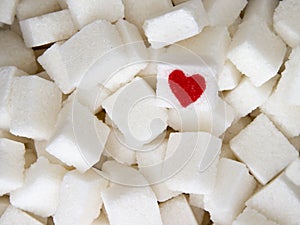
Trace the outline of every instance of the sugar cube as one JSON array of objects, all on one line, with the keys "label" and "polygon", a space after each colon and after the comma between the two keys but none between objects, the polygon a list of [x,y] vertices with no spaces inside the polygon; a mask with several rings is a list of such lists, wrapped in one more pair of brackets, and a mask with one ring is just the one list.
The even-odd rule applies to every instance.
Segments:
[{"label": "sugar cube", "polygon": [[25,171],[25,178],[23,186],[14,191],[10,192],[10,200],[12,205],[23,210],[34,213],[34,214],[39,216],[46,217],[53,215],[55,212],[59,202],[59,191],[62,179],[66,171],[62,166],[54,164],[49,163],[49,161],[43,157],[40,157],[36,163],[32,164],[30,168]]},{"label": "sugar cube", "polygon": [[189,225],[198,225],[197,221],[184,195],[180,195],[172,199],[160,204],[160,211],[162,219],[163,224],[166,225],[180,225],[184,224]]},{"label": "sugar cube", "polygon": [[116,126],[124,135],[126,139],[130,142],[136,143],[137,146],[151,142],[153,140],[165,130],[166,126],[167,116],[166,109],[155,106],[155,94],[152,88],[142,79],[137,77],[131,82],[121,88],[112,95],[103,101],[103,107]]},{"label": "sugar cube", "polygon": [[108,216],[109,222],[112,225],[130,225],[134,224],[145,225],[162,225],[162,222],[157,201],[155,196],[151,188],[147,186],[147,182],[143,176],[136,170],[117,163],[112,161],[108,161],[104,163],[102,170],[106,173],[111,182],[117,183],[102,192],[101,196]]},{"label": "sugar cube", "polygon": [[[85,75],[89,69],[99,58],[112,49],[119,46],[123,43],[116,27],[107,21],[102,20],[98,20],[86,26],[64,43],[53,45],[41,56],[37,59],[49,75],[61,89],[63,93],[67,94],[73,91],[75,87],[78,87],[81,82],[88,82],[89,75]],[[101,65],[101,71],[106,70],[105,63],[109,63],[100,58],[104,61]],[[110,58],[110,65],[116,65],[114,61]],[[99,68],[95,71],[99,73]],[[102,79],[105,81],[107,76]],[[103,76],[96,75],[101,78]],[[92,45],[89,43],[95,43]],[[95,79],[93,76],[93,82]]]},{"label": "sugar cube", "polygon": [[204,205],[206,210],[210,212],[211,218],[215,223],[226,224],[231,224],[235,218],[242,210],[244,206],[245,201],[252,195],[256,186],[256,182],[254,178],[250,175],[248,170],[245,164],[229,159],[223,158],[219,161],[216,184],[212,193],[204,196]]},{"label": "sugar cube", "polygon": [[287,44],[292,47],[295,47],[300,44],[300,25],[296,22],[300,19],[298,11],[299,13],[300,6],[299,1],[295,0],[290,0],[286,1],[280,1],[279,5],[278,6],[275,10],[273,18],[274,24],[274,28],[276,31]]},{"label": "sugar cube", "polygon": [[16,15],[19,20],[23,20],[34,17],[53,12],[58,11],[61,9],[59,4],[58,4],[57,0],[21,0],[17,6]]},{"label": "sugar cube", "polygon": [[210,25],[214,26],[223,25],[227,26],[233,23],[235,19],[239,16],[240,13],[246,5],[248,1],[244,0],[204,0],[203,3],[208,15],[209,19]]},{"label": "sugar cube", "polygon": [[2,0],[0,3],[0,22],[3,23],[11,25],[13,22],[15,17],[16,9],[16,8],[18,4],[18,0]]},{"label": "sugar cube", "polygon": [[231,105],[234,109],[238,115],[239,117],[243,117],[250,113],[252,111],[266,102],[271,93],[276,82],[276,77],[263,84],[262,86],[258,87],[254,86],[250,80],[246,77],[244,77],[240,82],[238,86],[233,90],[225,94],[225,101]]},{"label": "sugar cube", "polygon": [[21,70],[22,70],[30,74],[34,74],[37,70],[37,66],[34,55],[33,50],[26,47],[22,38],[15,33],[9,30],[0,30],[0,50],[1,48],[0,57],[0,66],[15,66]]},{"label": "sugar cube", "polygon": [[24,154],[25,156],[25,149],[24,144],[4,138],[0,138],[0,182],[1,180],[0,196],[8,193],[22,186],[23,184],[23,176],[25,161]]},{"label": "sugar cube", "polygon": [[218,163],[221,145],[221,140],[205,132],[186,132],[180,133],[171,133],[169,139],[164,163],[163,172],[164,176],[171,178],[165,181],[167,185],[171,190],[180,191],[184,193],[207,194],[212,191],[216,181]]},{"label": "sugar cube", "polygon": [[300,212],[299,187],[294,185],[287,179],[285,175],[281,175],[260,190],[251,197],[246,203],[247,206],[252,208],[263,214],[268,218],[270,218],[274,221],[279,224],[300,224],[299,210]]},{"label": "sugar cube", "polygon": [[45,140],[49,138],[53,131],[57,116],[61,106],[61,93],[54,83],[36,76],[22,76],[20,77],[16,77],[13,83],[11,97],[10,113],[11,117],[10,132],[13,134],[30,138]]},{"label": "sugar cube", "polygon": [[257,19],[243,22],[239,27],[237,31],[234,36],[228,52],[228,57],[237,68],[241,72],[250,78],[251,82],[256,86],[260,86],[270,79],[276,75],[283,61],[284,55],[285,57],[286,47],[282,40],[271,31],[267,24]]},{"label": "sugar cube", "polygon": [[256,178],[263,185],[267,183],[297,157],[298,153],[285,137],[273,124],[266,115],[260,114],[257,118],[244,129],[235,137],[230,142],[230,146],[237,157],[245,163]]},{"label": "sugar cube", "polygon": [[0,67],[0,128],[2,129],[9,130],[10,124],[10,119],[11,121],[9,110],[9,103],[11,95],[11,91],[13,82],[15,76],[24,75],[26,75],[26,73],[20,70],[13,66],[8,66],[6,67]]},{"label": "sugar cube", "polygon": [[55,225],[74,225],[91,224],[99,215],[101,207],[102,207],[101,192],[104,191],[108,183],[108,181],[103,178],[93,170],[89,170],[83,174],[80,174],[77,170],[73,170],[65,174],[62,182],[60,190],[60,197],[58,206],[56,211],[53,217]]},{"label": "sugar cube", "polygon": [[[82,173],[86,171],[94,165],[99,160],[105,145],[110,130],[103,122],[99,120],[85,107],[71,98],[64,106],[59,114],[54,133],[48,142],[46,149],[47,152],[59,159],[67,165],[76,167]],[[85,133],[82,133],[83,129]]]},{"label": "sugar cube", "polygon": [[67,39],[76,33],[76,29],[73,23],[69,10],[61,10],[61,11],[49,13],[44,15],[23,20],[20,21],[20,25],[24,40],[27,47],[35,47],[40,46],[59,41]]},{"label": "sugar cube", "polygon": [[66,0],[66,2],[73,18],[76,24],[79,28],[81,28],[90,23],[100,19],[105,20],[112,22],[116,22],[118,19],[122,19],[124,16],[124,6],[122,2],[122,0],[114,0],[108,1],[102,0],[98,1],[88,0],[89,1],[83,0]]},{"label": "sugar cube", "polygon": [[11,205],[6,209],[6,210],[0,219],[0,225],[16,224],[23,225],[45,225],[39,221],[25,212]]},{"label": "sugar cube", "polygon": [[207,17],[205,10],[203,6],[202,1],[195,0],[191,0],[176,6],[167,11],[164,11],[159,14],[145,20],[143,27],[144,30],[149,42],[150,42],[152,47],[156,49],[172,44],[179,41],[196,35],[201,32],[204,27],[208,24]]}]

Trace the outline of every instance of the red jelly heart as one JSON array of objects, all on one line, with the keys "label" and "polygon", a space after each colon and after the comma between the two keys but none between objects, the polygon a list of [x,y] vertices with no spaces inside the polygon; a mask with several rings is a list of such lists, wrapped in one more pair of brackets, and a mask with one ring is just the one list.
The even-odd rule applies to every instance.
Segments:
[{"label": "red jelly heart", "polygon": [[191,76],[186,76],[183,71],[179,70],[175,70],[170,73],[168,80],[169,85],[173,93],[183,107],[186,107],[192,103],[198,100],[206,89],[206,82],[204,78],[204,77],[199,74],[195,74]]}]

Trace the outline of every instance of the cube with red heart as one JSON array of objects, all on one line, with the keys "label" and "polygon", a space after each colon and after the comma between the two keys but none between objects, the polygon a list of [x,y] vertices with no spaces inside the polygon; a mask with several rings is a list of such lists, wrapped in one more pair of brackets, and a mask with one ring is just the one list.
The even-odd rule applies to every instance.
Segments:
[{"label": "cube with red heart", "polygon": [[207,69],[202,66],[195,65],[181,64],[159,64],[157,68],[157,88],[156,92],[159,99],[159,105],[164,107],[171,108],[187,108],[200,107],[204,110],[212,109],[215,105],[217,100],[217,96],[218,90],[216,80],[214,74]]}]

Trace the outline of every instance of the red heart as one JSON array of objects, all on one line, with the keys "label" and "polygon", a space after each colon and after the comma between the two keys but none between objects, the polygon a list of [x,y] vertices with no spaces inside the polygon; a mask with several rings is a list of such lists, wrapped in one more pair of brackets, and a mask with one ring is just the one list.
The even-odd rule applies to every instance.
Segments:
[{"label": "red heart", "polygon": [[177,70],[172,71],[169,76],[168,81],[170,87],[173,93],[183,107],[186,107],[192,103],[198,100],[206,89],[206,82],[204,78],[204,77],[199,74],[195,74],[191,76],[186,76],[183,71],[177,69]]}]

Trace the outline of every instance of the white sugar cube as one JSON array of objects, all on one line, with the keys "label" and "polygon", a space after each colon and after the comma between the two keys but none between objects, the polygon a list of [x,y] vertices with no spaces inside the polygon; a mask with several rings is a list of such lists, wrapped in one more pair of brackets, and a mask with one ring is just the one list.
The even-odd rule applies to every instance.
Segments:
[{"label": "white sugar cube", "polygon": [[246,5],[248,1],[244,0],[204,0],[203,3],[207,12],[209,18],[210,24],[211,25],[215,26],[219,25],[223,25],[227,26],[233,23],[236,18],[238,17],[240,13]]},{"label": "white sugar cube", "polygon": [[102,0],[98,1],[88,0],[89,1],[83,0],[66,0],[66,2],[74,20],[76,24],[79,28],[81,28],[90,23],[100,19],[105,20],[112,22],[116,22],[118,19],[122,19],[124,16],[124,6],[122,2],[122,0],[114,0],[107,2],[109,1]]},{"label": "white sugar cube", "polygon": [[234,138],[230,142],[230,146],[237,157],[247,165],[252,173],[262,185],[267,183],[297,157],[298,153],[285,137],[264,114],[260,114],[257,118],[244,129]]},{"label": "white sugar cube", "polygon": [[24,75],[26,75],[26,73],[20,70],[13,66],[9,66],[7,67],[0,67],[0,128],[2,129],[9,130],[10,124],[10,119],[11,121],[9,110],[9,103],[11,95],[11,91],[13,82],[15,76]]},{"label": "white sugar cube", "polygon": [[161,12],[160,14],[148,19],[144,22],[143,28],[147,37],[153,48],[157,49],[174,43],[193,36],[201,32],[204,27],[208,24],[207,17],[205,10],[201,1],[196,0],[192,0],[176,6],[171,9],[167,11]]},{"label": "white sugar cube", "polygon": [[223,26],[219,26],[217,27],[205,27],[201,33],[195,36],[177,43],[179,45],[190,50],[194,57],[194,53],[195,54],[199,55],[203,61],[213,68],[210,68],[218,73],[222,68],[225,62],[227,52],[231,39],[227,27]]},{"label": "white sugar cube", "polygon": [[288,105],[286,101],[287,101],[285,94],[287,90],[280,90],[279,87],[281,86],[280,82],[284,82],[285,78],[281,78],[279,82],[277,88],[274,93],[270,96],[266,103],[261,106],[260,108],[263,113],[267,114],[270,119],[271,119],[281,132],[282,132],[289,138],[291,138],[299,135],[300,133],[300,120],[298,120],[300,112],[300,106],[296,106]]},{"label": "white sugar cube", "polygon": [[62,179],[66,171],[62,166],[57,165],[49,163],[47,159],[40,157],[36,163],[32,164],[30,168],[25,171],[25,179],[24,183],[22,187],[10,193],[10,200],[12,205],[16,207],[33,213],[39,216],[46,217],[50,216],[54,214],[58,205],[59,199],[59,191]]},{"label": "white sugar cube", "polygon": [[123,134],[118,130],[116,129],[112,129],[108,137],[107,142],[105,148],[105,153],[106,155],[111,157],[117,161],[117,162],[128,165],[131,165],[136,163],[136,154],[135,149],[130,148],[130,147],[126,141]]},{"label": "white sugar cube", "polygon": [[221,140],[208,133],[202,132],[186,132],[182,133],[171,133],[169,139],[164,163],[163,172],[166,176],[171,178],[165,181],[167,185],[171,190],[180,191],[184,193],[205,194],[209,193],[212,191],[216,181],[218,163],[221,145]]},{"label": "white sugar cube", "polygon": [[[57,84],[65,94],[70,93],[74,88],[79,86],[79,84],[87,79],[85,74],[88,70],[97,60],[99,58],[112,49],[123,44],[122,40],[115,26],[108,22],[103,20],[99,20],[86,26],[64,43],[51,46],[43,55],[37,59],[49,75]],[[105,68],[105,60],[101,67],[102,72]],[[111,59],[110,65],[115,62]],[[99,68],[95,71],[99,73]],[[107,77],[103,78],[105,82]],[[92,45],[89,43],[95,43]]]},{"label": "white sugar cube", "polygon": [[221,71],[218,75],[218,86],[220,91],[229,90],[231,90],[235,88],[239,83],[242,77],[242,75],[232,63],[228,60],[227,60],[224,65]]},{"label": "white sugar cube", "polygon": [[230,140],[234,137],[249,124],[252,122],[251,118],[247,116],[241,118],[236,122],[233,123],[226,131],[224,135],[223,142],[225,143],[229,143]]},{"label": "white sugar cube", "polygon": [[280,92],[282,99],[283,102],[289,104],[287,105],[296,106],[300,107],[300,94],[298,88],[300,84],[300,67],[299,63],[300,57],[300,46],[294,48],[289,56],[288,62],[287,60],[285,64],[285,69],[281,74],[282,76],[277,88],[277,92]]},{"label": "white sugar cube", "polygon": [[67,39],[73,35],[77,31],[73,23],[69,10],[63,10],[61,11],[55,12],[36,17],[31,18],[20,21],[20,25],[25,43],[27,47],[35,47],[40,46],[51,43]]},{"label": "white sugar cube", "polygon": [[247,21],[241,24],[238,29],[234,36],[228,52],[228,57],[237,68],[241,72],[250,78],[251,82],[256,86],[260,86],[267,81],[276,75],[283,61],[284,55],[285,57],[286,47],[282,40],[271,31],[267,24],[258,20]]},{"label": "white sugar cube", "polygon": [[46,148],[46,151],[62,161],[67,165],[76,167],[82,173],[86,171],[90,168],[97,162],[98,162],[102,153],[108,136],[110,131],[109,127],[99,120],[85,107],[71,98],[64,106],[59,114],[54,133],[50,139]]},{"label": "white sugar cube", "polygon": [[289,0],[287,1],[280,1],[279,5],[278,6],[275,10],[273,19],[274,21],[274,28],[276,31],[287,44],[292,47],[295,47],[300,44],[300,25],[296,22],[300,19],[299,15],[300,5],[299,1],[295,0]]},{"label": "white sugar cube", "polygon": [[111,182],[117,183],[102,192],[101,196],[108,216],[109,222],[112,225],[130,225],[134,224],[145,225],[162,225],[162,223],[157,200],[151,188],[147,186],[147,182],[141,174],[133,168],[122,165],[112,161],[106,161],[104,164],[102,169],[107,175]]},{"label": "white sugar cube", "polygon": [[34,17],[53,12],[58,11],[61,9],[59,4],[58,4],[57,0],[21,0],[17,6],[17,9],[16,14],[18,19],[21,20],[22,20]]},{"label": "white sugar cube", "polygon": [[11,98],[11,107],[10,105],[11,119],[10,132],[13,134],[30,138],[47,140],[50,136],[52,134],[58,113],[61,107],[61,93],[54,83],[38,77],[36,76],[22,76],[20,77],[16,77],[13,83]]},{"label": "white sugar cube", "polygon": [[123,0],[123,2],[125,9],[125,16],[126,20],[136,25],[140,31],[142,30],[142,26],[145,20],[160,12],[173,8],[171,0],[150,0],[146,1],[134,0]]},{"label": "white sugar cube", "polygon": [[222,135],[225,131],[231,124],[235,116],[235,113],[231,106],[230,107],[227,103],[220,99],[219,98],[216,107],[212,107],[207,110],[202,110],[201,107],[195,107],[195,109],[168,109],[168,122],[169,126],[176,130],[183,132],[190,132],[203,131],[211,133],[216,136]]},{"label": "white sugar cube", "polygon": [[155,94],[152,88],[141,78],[135,78],[133,81],[121,88],[111,96],[104,100],[103,107],[106,111],[114,123],[129,142],[136,142],[137,145],[141,145],[152,141],[165,130],[166,126],[167,116],[166,109],[155,106]]},{"label": "white sugar cube", "polygon": [[18,4],[18,0],[2,0],[0,3],[0,22],[3,23],[11,25],[13,22],[15,17],[16,9],[16,8]]},{"label": "white sugar cube", "polygon": [[279,224],[300,224],[299,210],[300,212],[300,200],[299,187],[292,184],[285,176],[286,175],[281,175],[260,190],[249,199],[246,203],[247,206],[252,208],[263,214],[274,221]]},{"label": "white sugar cube", "polygon": [[231,105],[234,109],[239,117],[243,117],[245,116],[258,107],[265,103],[270,95],[277,80],[278,79],[274,78],[259,87],[254,86],[250,80],[246,77],[244,77],[239,84],[235,89],[225,94],[225,101]]},{"label": "white sugar cube", "polygon": [[232,225],[249,225],[253,224],[260,225],[279,225],[273,221],[272,221],[267,218],[262,214],[255,210],[248,207],[246,207],[246,209],[234,220]]},{"label": "white sugar cube", "polygon": [[17,142],[4,138],[0,138],[0,183],[1,181],[0,196],[1,196],[10,192],[22,186],[23,182],[23,176],[25,161],[24,154],[25,156],[25,149],[24,144]]},{"label": "white sugar cube", "polygon": [[300,158],[298,158],[294,161],[286,168],[285,173],[285,174],[295,185],[300,186],[300,179],[299,175],[300,171]]},{"label": "white sugar cube", "polygon": [[163,224],[166,225],[180,225],[184,224],[189,225],[198,225],[197,221],[186,199],[184,195],[180,195],[166,202],[160,204],[160,211],[162,219]]},{"label": "white sugar cube", "polygon": [[1,48],[0,57],[0,66],[15,66],[21,70],[31,74],[35,73],[37,70],[37,66],[34,55],[33,50],[26,47],[21,37],[20,37],[15,33],[11,31],[7,30],[3,31],[4,30],[0,30],[0,50]]},{"label": "white sugar cube", "polygon": [[0,225],[18,224],[19,225],[45,225],[30,215],[15,207],[10,205],[6,210],[0,219]]},{"label": "white sugar cube", "polygon": [[279,0],[252,0],[248,2],[244,15],[243,20],[244,21],[255,19],[258,19],[266,23],[271,27],[272,27],[273,23],[273,15],[274,11],[277,6],[279,2]]},{"label": "white sugar cube", "polygon": [[236,161],[228,159],[222,158],[219,163],[216,184],[212,193],[208,195],[205,195],[204,200],[205,209],[210,212],[211,218],[215,223],[226,224],[231,224],[235,218],[242,210],[244,206],[245,201],[251,196],[256,186],[256,182],[254,178],[250,175],[246,165]]},{"label": "white sugar cube", "polygon": [[103,178],[93,170],[90,170],[83,174],[80,174],[78,171],[74,170],[69,172],[64,176],[61,186],[60,193],[60,197],[58,206],[53,218],[56,225],[74,225],[91,224],[99,215],[101,207],[102,207],[101,192],[104,191],[108,183],[108,181]]}]

